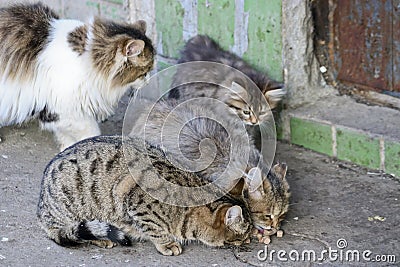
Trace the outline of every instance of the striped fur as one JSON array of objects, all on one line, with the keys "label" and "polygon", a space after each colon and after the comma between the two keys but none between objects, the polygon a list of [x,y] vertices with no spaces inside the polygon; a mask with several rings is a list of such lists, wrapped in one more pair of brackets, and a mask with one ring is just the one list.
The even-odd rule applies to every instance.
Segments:
[{"label": "striped fur", "polygon": [[[19,124],[33,118],[38,118],[43,128],[53,132],[62,149],[82,139],[101,134],[97,123],[111,115],[120,98],[132,86],[137,87],[153,66],[155,52],[150,40],[145,35],[145,24],[141,21],[131,24],[120,24],[96,18],[87,23],[75,20],[59,19],[57,15],[45,5],[39,4],[17,4],[0,10],[0,127],[15,124]],[[140,49],[140,53],[130,56],[129,51]]]},{"label": "striped fur", "polygon": [[[242,175],[246,182],[245,193],[245,200],[248,204],[255,228],[272,234],[279,230],[280,223],[284,218],[289,208],[290,189],[286,177],[286,165],[277,164],[270,171],[268,165],[261,159],[262,155],[247,136],[241,132],[236,120],[226,120],[230,126],[226,130],[218,122],[201,116],[203,107],[194,105],[188,106],[181,105],[178,109],[174,100],[161,101],[151,107],[151,113],[148,109],[151,104],[145,105],[146,101],[142,100],[143,112],[131,131],[132,136],[144,136],[149,143],[162,147],[171,154],[171,158],[178,164],[188,169],[191,166],[179,161],[183,154],[185,162],[188,158],[191,163],[201,158],[205,164],[209,162],[206,168],[196,172],[204,181],[215,181],[225,172],[228,177],[236,177],[237,169],[244,170],[248,173],[252,170],[259,169],[259,176],[254,179],[248,175]],[[216,149],[215,158],[213,153],[207,152],[200,152],[200,144],[201,140],[207,140],[215,145]],[[173,134],[175,129],[179,129],[179,144],[176,143],[177,137]],[[249,158],[242,152],[249,148]],[[240,155],[234,161],[233,155]],[[241,188],[236,189],[242,194]],[[242,186],[239,182],[236,186]]]},{"label": "striped fur", "polygon": [[[217,73],[220,75],[215,75],[208,69],[194,69],[190,67],[182,66],[174,77],[174,82],[170,94],[170,98],[187,100],[196,97],[211,97],[220,99],[233,109],[234,113],[240,117],[247,125],[257,125],[268,118],[269,110],[276,108],[279,102],[285,97],[286,93],[284,85],[271,79],[266,75],[258,71],[253,68],[241,58],[230,52],[223,50],[216,42],[206,35],[197,35],[188,40],[181,52],[181,56],[178,63],[185,63],[197,61],[205,61],[223,64],[233,68],[239,71],[250,78],[260,90],[260,93],[253,92],[248,82],[235,72],[229,73]],[[174,87],[193,76],[198,76],[203,79],[223,84],[227,84],[229,89],[233,81],[239,84],[239,94],[235,94],[236,90],[232,92],[221,86],[200,83]],[[266,106],[264,101],[260,101],[264,96],[270,107]],[[241,100],[236,99],[237,95],[241,96]]]},{"label": "striped fur", "polygon": [[[182,250],[179,242],[197,240],[211,246],[221,246],[225,244],[239,245],[247,239],[251,231],[251,217],[243,200],[226,195],[211,203],[194,207],[184,207],[167,204],[152,197],[137,185],[134,179],[147,179],[153,175],[158,175],[170,182],[185,186],[198,186],[206,184],[195,175],[173,167],[166,159],[164,152],[153,146],[147,145],[143,148],[143,140],[136,138],[125,140],[124,147],[120,136],[101,136],[82,141],[62,152],[51,161],[46,168],[42,182],[37,214],[41,226],[52,240],[61,245],[67,246],[89,242],[106,247],[111,247],[116,243],[127,245],[134,239],[149,239],[163,255],[179,255]],[[164,199],[180,197],[183,204],[185,199],[195,197],[190,195],[171,195],[167,192]],[[165,189],[154,183],[154,192],[161,192]],[[148,156],[152,161],[152,167],[145,162]]]}]

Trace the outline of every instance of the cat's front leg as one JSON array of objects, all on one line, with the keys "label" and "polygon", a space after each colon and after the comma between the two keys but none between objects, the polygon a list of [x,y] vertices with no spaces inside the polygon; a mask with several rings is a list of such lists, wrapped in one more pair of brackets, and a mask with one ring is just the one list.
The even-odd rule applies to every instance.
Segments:
[{"label": "cat's front leg", "polygon": [[90,243],[96,246],[103,248],[112,248],[118,245],[117,243],[113,242],[110,240],[91,240]]},{"label": "cat's front leg", "polygon": [[100,135],[100,129],[96,120],[92,117],[76,117],[69,115],[60,116],[56,121],[48,122],[41,122],[42,128],[50,131],[54,133],[56,140],[60,146],[61,151],[77,142],[87,138]]},{"label": "cat's front leg", "polygon": [[151,240],[152,242],[160,253],[167,256],[174,256],[178,255],[182,253],[182,249],[181,244],[170,238],[166,237],[161,237],[159,238],[152,238]]}]

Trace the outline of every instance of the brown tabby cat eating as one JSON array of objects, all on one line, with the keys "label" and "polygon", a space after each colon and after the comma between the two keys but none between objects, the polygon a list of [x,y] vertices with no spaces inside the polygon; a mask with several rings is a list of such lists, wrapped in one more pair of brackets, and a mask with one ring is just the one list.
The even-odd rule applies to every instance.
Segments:
[{"label": "brown tabby cat eating", "polygon": [[[171,99],[160,101],[152,105],[144,99],[140,99],[140,108],[142,112],[131,129],[126,129],[126,134],[143,138],[153,145],[160,146],[170,154],[169,158],[175,165],[195,172],[201,179],[212,182],[224,176],[230,179],[235,176],[237,169],[245,168],[242,172],[243,181],[231,180],[236,186],[234,190],[240,198],[244,192],[245,200],[248,204],[254,225],[263,236],[273,235],[279,230],[281,222],[288,211],[290,194],[290,189],[286,177],[287,166],[281,163],[274,165],[269,171],[269,166],[264,161],[260,152],[251,141],[251,137],[238,127],[241,122],[228,117],[223,120],[227,123],[225,128],[215,120],[205,115],[202,100],[197,100],[193,103],[189,103],[178,105],[176,101]],[[249,148],[248,159],[242,152]],[[197,168],[203,166],[201,170]]]},{"label": "brown tabby cat eating", "polygon": [[[133,239],[143,239],[150,240],[162,255],[179,255],[182,251],[180,243],[193,240],[200,241],[209,246],[221,246],[225,244],[240,245],[248,239],[251,233],[252,225],[250,214],[243,200],[226,195],[211,203],[195,206],[178,206],[165,203],[174,198],[184,204],[192,195],[175,195],[168,192],[163,195],[165,202],[153,197],[148,192],[158,193],[164,190],[155,183],[146,192],[135,182],[156,176],[184,187],[198,187],[206,184],[194,174],[177,169],[167,161],[164,152],[155,146],[150,145],[138,138],[132,138],[122,141],[121,136],[100,136],[81,141],[62,152],[49,163],[44,173],[37,212],[40,224],[50,238],[60,245],[71,246],[89,242],[104,247],[111,247],[116,244],[129,245]],[[147,160],[151,158],[151,165]]]}]

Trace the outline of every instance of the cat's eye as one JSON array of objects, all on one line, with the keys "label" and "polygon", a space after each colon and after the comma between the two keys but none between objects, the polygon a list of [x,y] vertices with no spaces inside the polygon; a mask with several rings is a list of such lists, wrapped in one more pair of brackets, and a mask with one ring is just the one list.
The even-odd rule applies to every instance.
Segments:
[{"label": "cat's eye", "polygon": [[250,111],[248,110],[243,110],[243,114],[248,115],[250,115]]}]

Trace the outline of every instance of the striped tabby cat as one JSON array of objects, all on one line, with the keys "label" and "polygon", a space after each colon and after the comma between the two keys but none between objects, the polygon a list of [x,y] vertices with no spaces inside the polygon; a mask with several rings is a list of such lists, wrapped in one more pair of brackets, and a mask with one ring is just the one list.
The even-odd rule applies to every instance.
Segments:
[{"label": "striped tabby cat", "polygon": [[[226,171],[228,178],[235,177],[236,170],[245,166],[245,171],[249,174],[244,174],[245,187],[244,191],[245,199],[249,206],[254,225],[263,235],[274,235],[288,211],[290,194],[290,189],[286,177],[287,165],[279,163],[270,169],[262,159],[262,155],[252,142],[248,140],[249,136],[240,131],[236,120],[226,119],[228,126],[227,130],[214,120],[204,117],[203,105],[177,105],[174,100],[161,101],[155,104],[150,112],[145,100],[139,100],[143,106],[141,114],[130,132],[131,136],[140,136],[153,145],[161,146],[171,154],[170,160],[177,166],[182,166],[187,169],[193,168],[193,162],[206,167],[195,172],[205,181],[215,181]],[[236,185],[236,190],[241,196],[243,181],[239,181]],[[249,148],[248,162],[243,151]],[[179,129],[179,136],[175,135],[175,129]],[[234,154],[240,157],[234,158]]]},{"label": "striped tabby cat", "polygon": [[0,9],[0,127],[15,124],[20,124],[33,118],[38,118],[42,128],[54,133],[61,150],[82,139],[100,134],[98,123],[111,115],[120,98],[132,86],[138,86],[148,72],[152,69],[155,51],[150,40],[145,35],[146,25],[143,20],[132,24],[118,23],[96,18],[87,23],[76,20],[59,19],[58,15],[44,4],[36,4],[16,4],[9,7]]},{"label": "striped tabby cat", "polygon": [[[116,243],[128,246],[133,239],[146,239],[151,241],[162,255],[179,255],[182,251],[180,242],[198,240],[209,246],[221,246],[225,244],[240,245],[248,239],[251,232],[251,218],[243,200],[226,195],[209,204],[190,207],[172,205],[164,203],[178,197],[182,203],[194,196],[181,194],[179,197],[167,191],[162,202],[143,191],[137,184],[138,179],[146,180],[153,176],[162,177],[168,181],[182,186],[195,187],[206,184],[195,175],[175,168],[165,159],[165,153],[156,147],[144,144],[143,140],[136,138],[124,140],[124,147],[120,136],[99,136],[79,142],[62,152],[49,163],[44,173],[37,212],[40,224],[50,239],[63,246],[70,246],[88,242],[105,247],[113,247]],[[154,184],[150,191],[158,193],[165,189]],[[151,166],[146,160],[148,156],[153,161]]]},{"label": "striped tabby cat", "polygon": [[[264,74],[254,69],[242,59],[233,53],[223,50],[216,42],[206,35],[197,35],[188,40],[181,52],[181,56],[177,63],[185,63],[197,61],[205,61],[223,64],[231,67],[241,72],[229,71],[221,72],[222,68],[215,67],[215,70],[209,66],[202,68],[185,64],[178,67],[177,73],[173,78],[172,89],[169,94],[170,98],[182,100],[186,100],[198,97],[210,97],[222,100],[225,103],[232,109],[233,113],[241,118],[246,125],[258,125],[267,119],[269,114],[270,109],[274,109],[286,94],[282,83],[279,83],[269,78]],[[248,80],[243,78],[244,74],[249,77],[251,81],[255,83],[260,92],[254,92]],[[192,80],[209,81],[217,84],[202,83],[204,82],[182,84],[187,82],[188,76]],[[269,105],[269,108],[262,99],[264,96]]]}]

